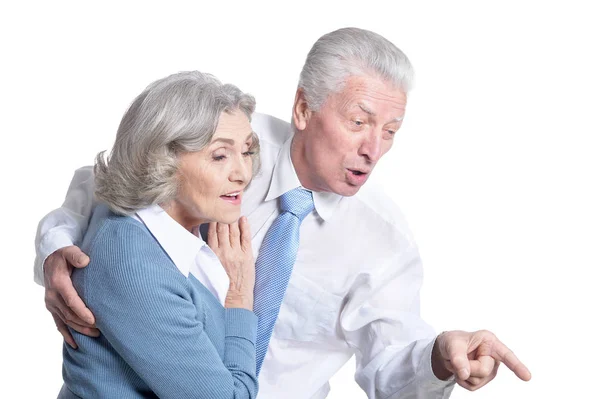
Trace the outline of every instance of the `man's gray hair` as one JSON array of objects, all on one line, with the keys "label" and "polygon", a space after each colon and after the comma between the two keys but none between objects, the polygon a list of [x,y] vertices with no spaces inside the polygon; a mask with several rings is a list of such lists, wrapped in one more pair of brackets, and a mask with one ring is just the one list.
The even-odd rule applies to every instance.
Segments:
[{"label": "man's gray hair", "polygon": [[[223,84],[212,75],[195,71],[174,74],[154,82],[138,95],[122,118],[110,156],[105,160],[104,152],[97,154],[95,168],[96,198],[107,203],[114,212],[121,214],[130,214],[154,204],[167,203],[175,198],[179,187],[178,157],[181,153],[198,151],[210,144],[222,112],[231,113],[239,109],[250,119],[255,107],[255,99],[231,84]],[[258,171],[258,138],[253,136],[253,172]]]},{"label": "man's gray hair", "polygon": [[376,76],[407,92],[412,88],[414,74],[412,66],[406,55],[392,43],[383,37],[373,32],[357,28],[344,28],[326,34],[317,40],[309,52],[300,76],[298,87],[303,90],[309,107],[312,111],[318,111],[325,102],[330,94],[337,93],[343,89],[347,77],[354,76]]}]

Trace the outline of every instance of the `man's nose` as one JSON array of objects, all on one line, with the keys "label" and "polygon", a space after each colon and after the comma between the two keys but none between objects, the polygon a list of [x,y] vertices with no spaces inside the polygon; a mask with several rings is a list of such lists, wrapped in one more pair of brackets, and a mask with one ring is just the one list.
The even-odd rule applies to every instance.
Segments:
[{"label": "man's nose", "polygon": [[360,155],[366,158],[368,162],[373,163],[377,162],[380,158],[382,154],[382,139],[381,135],[373,131],[366,136],[361,145],[359,149],[359,155]]}]

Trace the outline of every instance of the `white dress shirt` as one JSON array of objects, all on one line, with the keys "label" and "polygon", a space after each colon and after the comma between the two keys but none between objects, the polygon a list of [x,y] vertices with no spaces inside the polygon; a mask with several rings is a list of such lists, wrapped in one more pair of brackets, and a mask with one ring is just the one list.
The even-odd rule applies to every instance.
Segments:
[{"label": "white dress shirt", "polygon": [[136,212],[135,218],[145,225],[182,274],[187,277],[190,273],[204,285],[224,305],[229,285],[229,279],[226,272],[215,254],[199,235],[196,228],[195,235],[188,231],[171,217],[164,209],[157,205]]},{"label": "white dress shirt", "polygon": [[[357,361],[356,381],[371,399],[448,398],[454,383],[436,379],[431,368],[431,353],[436,334],[419,316],[420,306],[419,293],[422,282],[422,265],[415,242],[398,207],[369,181],[354,197],[342,197],[332,193],[314,192],[315,210],[304,219],[300,231],[300,243],[296,261],[259,379],[259,399],[323,399],[329,391],[329,379],[355,354]],[[290,157],[291,131],[289,123],[266,115],[254,114],[252,125],[261,142],[261,172],[253,179],[243,198],[242,213],[248,217],[252,232],[252,245],[256,256],[268,229],[279,213],[277,198],[283,193],[300,185]],[[92,168],[86,167],[76,172],[63,207],[50,213],[41,221],[38,229],[35,279],[40,285],[43,281],[42,263],[54,250],[79,241],[88,219],[93,189]]]}]

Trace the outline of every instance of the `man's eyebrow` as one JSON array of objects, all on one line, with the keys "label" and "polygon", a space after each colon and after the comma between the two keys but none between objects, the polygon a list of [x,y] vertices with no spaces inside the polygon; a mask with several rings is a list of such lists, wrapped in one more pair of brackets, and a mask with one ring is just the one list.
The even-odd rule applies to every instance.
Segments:
[{"label": "man's eyebrow", "polygon": [[359,108],[360,108],[366,113],[372,116],[375,116],[375,113],[371,110],[362,104],[358,104]]},{"label": "man's eyebrow", "polygon": [[[362,104],[358,104],[358,107],[366,113],[372,116],[375,116],[375,113],[368,108]],[[400,116],[400,117],[395,118],[388,122],[387,123],[397,122],[401,122],[403,120],[404,116]]]}]

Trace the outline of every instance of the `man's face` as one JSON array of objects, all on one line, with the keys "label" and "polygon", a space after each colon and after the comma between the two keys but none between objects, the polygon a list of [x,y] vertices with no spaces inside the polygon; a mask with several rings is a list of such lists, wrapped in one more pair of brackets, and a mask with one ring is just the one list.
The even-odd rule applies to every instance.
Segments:
[{"label": "man's face", "polygon": [[345,87],[341,92],[330,95],[319,111],[309,111],[301,92],[297,95],[294,111],[294,121],[298,130],[292,149],[292,159],[301,182],[305,187],[318,191],[332,192],[344,196],[351,196],[357,193],[368,178],[378,161],[392,146],[394,135],[401,125],[406,105],[406,93],[377,78],[368,76],[352,76],[347,79]]}]

